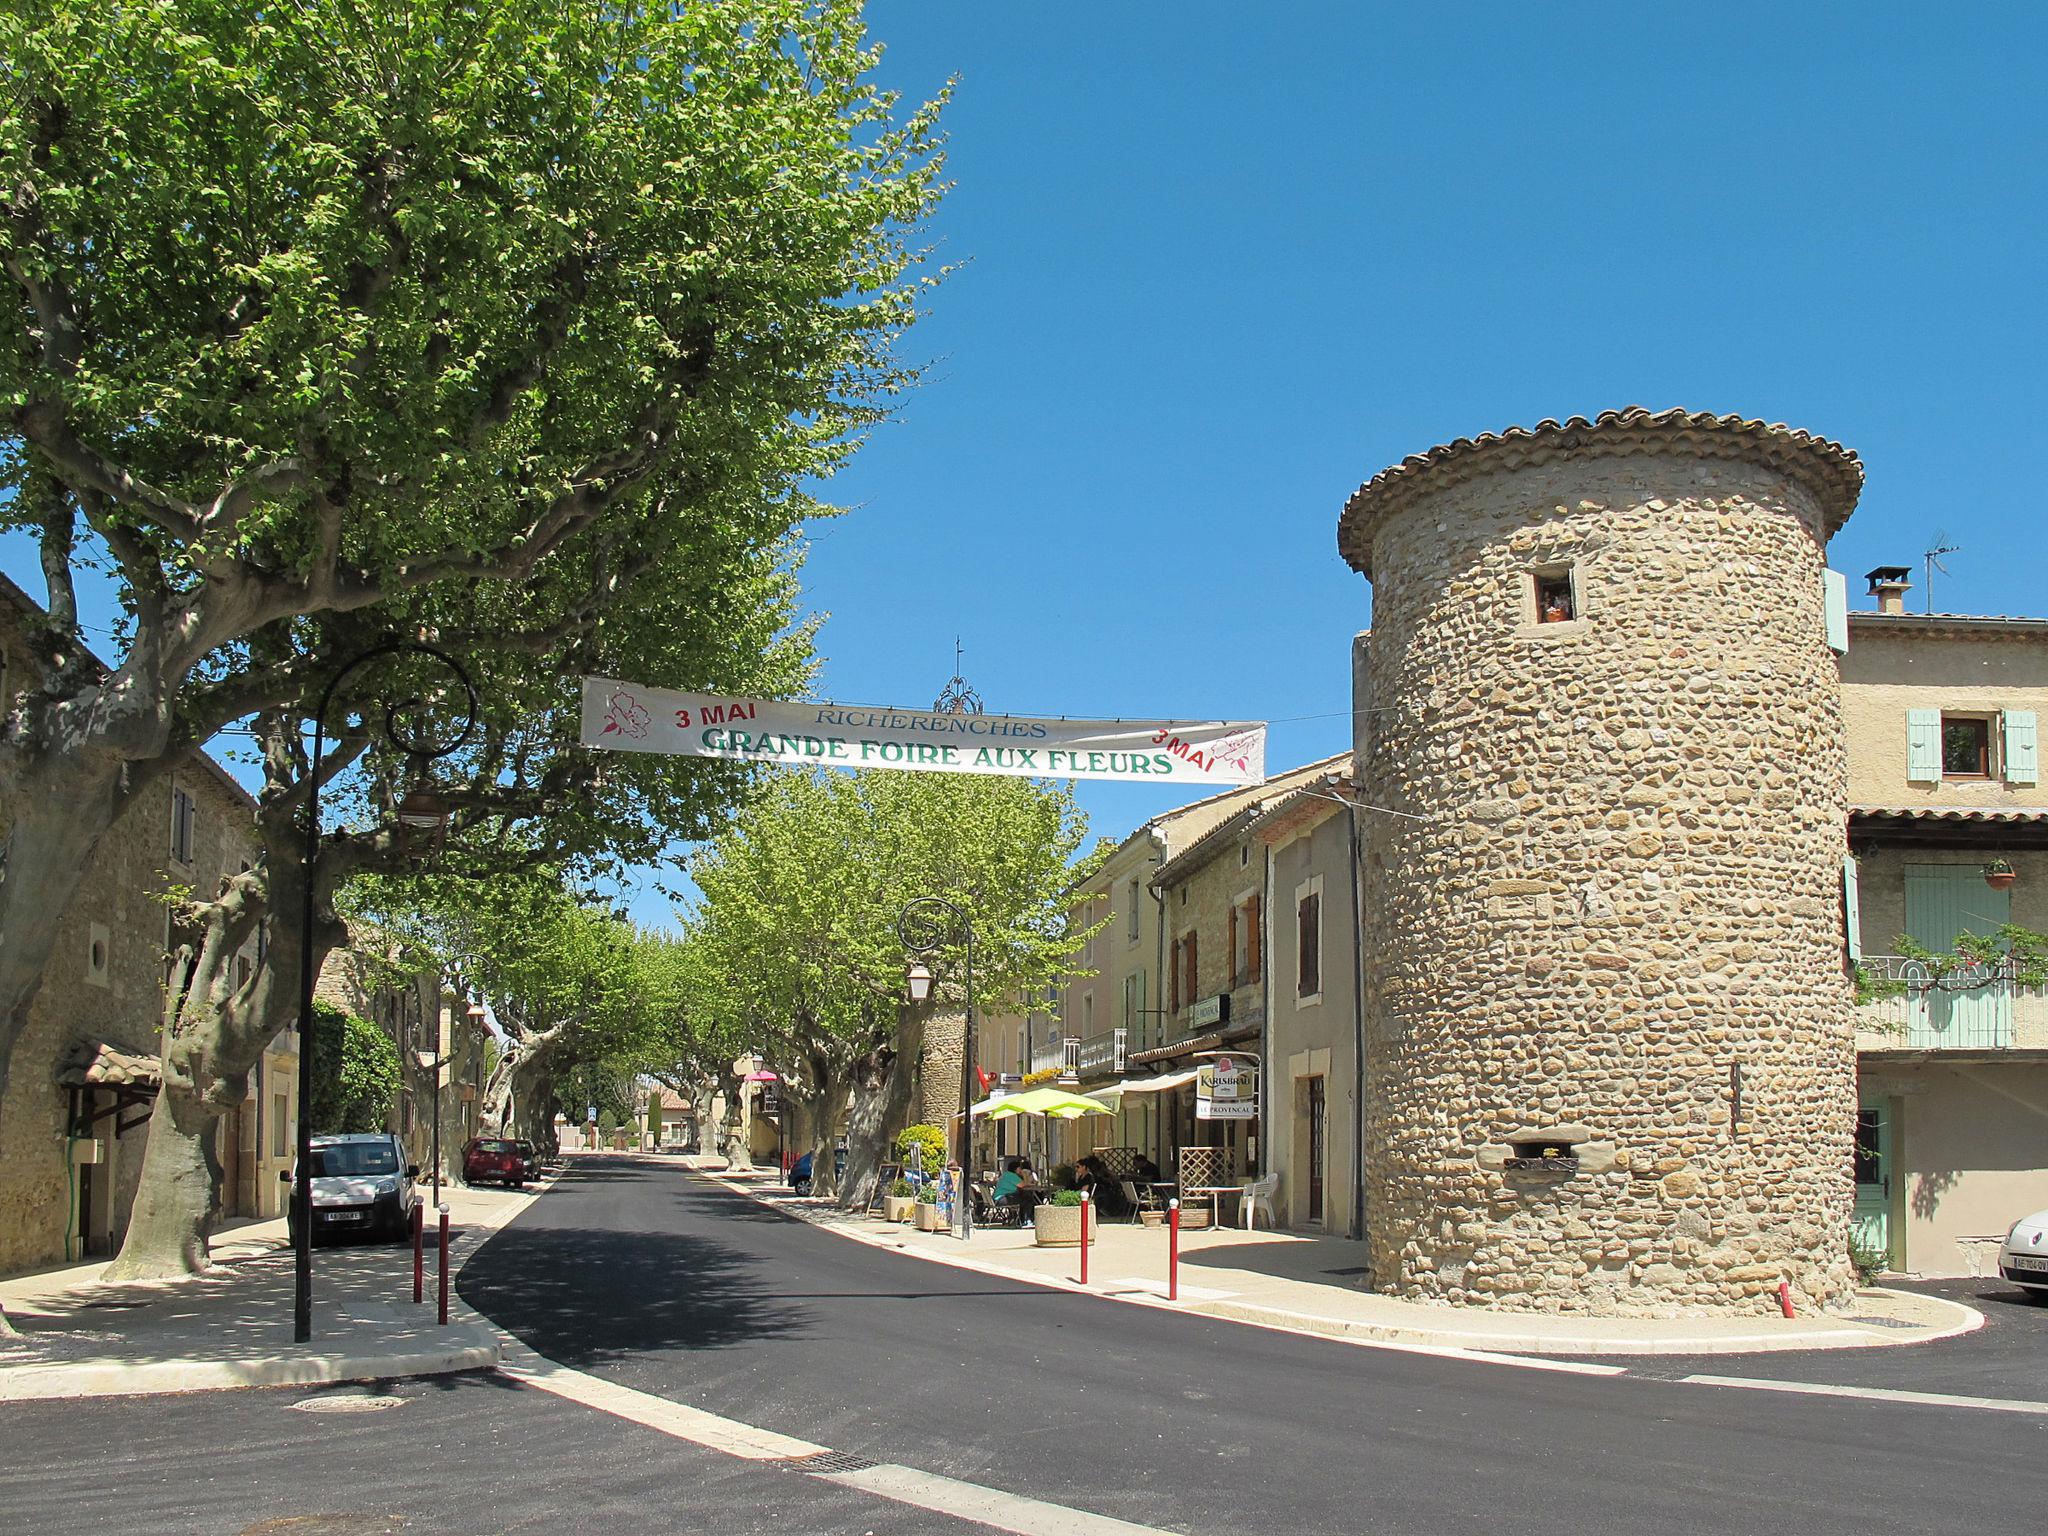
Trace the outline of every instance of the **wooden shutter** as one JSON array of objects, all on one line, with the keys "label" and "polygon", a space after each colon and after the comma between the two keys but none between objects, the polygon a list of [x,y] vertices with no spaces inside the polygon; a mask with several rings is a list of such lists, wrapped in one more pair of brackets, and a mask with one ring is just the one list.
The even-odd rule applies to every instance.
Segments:
[{"label": "wooden shutter", "polygon": [[1181,975],[1180,971],[1181,957],[1181,940],[1175,939],[1171,943],[1170,960],[1168,970],[1169,994],[1169,1012],[1177,1014],[1181,1007]]},{"label": "wooden shutter", "polygon": [[1249,926],[1247,945],[1249,979],[1256,980],[1262,975],[1263,950],[1262,939],[1262,897],[1255,893],[1248,898],[1246,909]]},{"label": "wooden shutter", "polygon": [[1319,893],[1312,892],[1301,899],[1298,908],[1298,965],[1297,996],[1307,997],[1320,994]]},{"label": "wooden shutter", "polygon": [[2022,785],[2036,785],[2039,781],[2039,752],[2036,714],[2032,711],[2010,710],[2003,714],[2003,751],[2004,775],[2007,782]]},{"label": "wooden shutter", "polygon": [[1844,858],[1842,874],[1846,943],[1848,959],[1852,962],[1860,961],[1862,957],[1860,934],[1859,868],[1854,855],[1849,855]]},{"label": "wooden shutter", "polygon": [[1191,1004],[1199,999],[1199,982],[1197,936],[1196,932],[1190,932],[1184,940],[1183,953],[1185,972],[1183,987],[1184,998]]},{"label": "wooden shutter", "polygon": [[1237,944],[1239,929],[1239,909],[1233,905],[1228,911],[1226,946],[1226,962],[1228,969],[1228,990],[1233,990],[1244,979],[1237,974]]},{"label": "wooden shutter", "polygon": [[1941,713],[1934,709],[1912,709],[1908,711],[1907,732],[1907,780],[1916,783],[1938,783],[1941,778]]}]

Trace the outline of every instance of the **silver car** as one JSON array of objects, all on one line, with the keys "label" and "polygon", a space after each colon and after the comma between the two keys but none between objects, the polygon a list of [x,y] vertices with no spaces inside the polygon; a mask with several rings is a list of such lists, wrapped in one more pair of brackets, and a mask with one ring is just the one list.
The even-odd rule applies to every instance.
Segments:
[{"label": "silver car", "polygon": [[2036,1294],[2048,1294],[2048,1209],[2023,1218],[2011,1228],[2000,1251],[1999,1261],[2000,1273],[2007,1280],[2023,1287]]}]

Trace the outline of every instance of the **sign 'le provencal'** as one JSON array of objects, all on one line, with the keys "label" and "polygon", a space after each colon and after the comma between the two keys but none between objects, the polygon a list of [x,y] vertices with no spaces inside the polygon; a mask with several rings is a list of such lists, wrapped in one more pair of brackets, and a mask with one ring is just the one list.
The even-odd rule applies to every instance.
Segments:
[{"label": "sign 'le provencal'", "polygon": [[1264,722],[1184,721],[1087,721],[737,698],[679,692],[588,676],[583,683],[581,737],[584,746],[789,765],[1165,783],[1254,784],[1264,781]]}]

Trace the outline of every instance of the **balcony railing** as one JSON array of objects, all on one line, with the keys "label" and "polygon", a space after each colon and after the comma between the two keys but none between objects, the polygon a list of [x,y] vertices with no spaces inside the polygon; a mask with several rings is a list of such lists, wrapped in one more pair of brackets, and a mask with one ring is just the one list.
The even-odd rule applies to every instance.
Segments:
[{"label": "balcony railing", "polygon": [[1074,1069],[1079,1075],[1092,1076],[1121,1073],[1125,1068],[1127,1031],[1123,1028],[1117,1028],[1108,1032],[1092,1036],[1077,1042]]},{"label": "balcony railing", "polygon": [[1991,966],[1960,966],[1939,976],[1923,961],[1895,955],[1864,955],[1858,963],[1866,979],[1904,985],[1905,992],[1867,1002],[1858,1009],[1859,1029],[1889,1037],[1887,1045],[1910,1050],[1974,1050],[2007,1049],[2013,1045],[2014,971],[2010,962]]},{"label": "balcony railing", "polygon": [[1071,1075],[1073,1070],[1072,1055],[1079,1044],[1077,1040],[1067,1039],[1033,1043],[1029,1070],[1034,1073],[1054,1069],[1064,1075]]}]

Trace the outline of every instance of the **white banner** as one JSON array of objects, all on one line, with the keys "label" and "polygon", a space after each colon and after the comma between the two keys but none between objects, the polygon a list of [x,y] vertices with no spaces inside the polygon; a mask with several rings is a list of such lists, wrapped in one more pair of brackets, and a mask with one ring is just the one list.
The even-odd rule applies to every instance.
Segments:
[{"label": "white banner", "polygon": [[1166,783],[1256,784],[1264,781],[1264,722],[1081,721],[735,698],[679,692],[587,676],[583,682],[581,742],[588,747],[795,765]]}]

